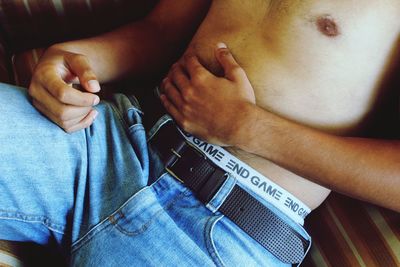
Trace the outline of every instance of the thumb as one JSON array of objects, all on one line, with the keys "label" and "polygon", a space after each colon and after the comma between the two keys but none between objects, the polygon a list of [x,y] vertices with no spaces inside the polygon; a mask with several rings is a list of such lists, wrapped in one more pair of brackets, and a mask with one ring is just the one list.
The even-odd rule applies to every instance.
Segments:
[{"label": "thumb", "polygon": [[244,71],[236,61],[230,51],[224,43],[218,43],[215,51],[216,57],[218,61],[222,67],[226,78],[232,81],[241,81],[246,78],[246,75]]},{"label": "thumb", "polygon": [[100,91],[100,85],[95,74],[90,66],[89,61],[86,56],[78,54],[71,54],[67,56],[66,55],[65,60],[69,67],[71,72],[72,72],[77,76],[82,87],[87,91],[92,93],[96,93]]}]

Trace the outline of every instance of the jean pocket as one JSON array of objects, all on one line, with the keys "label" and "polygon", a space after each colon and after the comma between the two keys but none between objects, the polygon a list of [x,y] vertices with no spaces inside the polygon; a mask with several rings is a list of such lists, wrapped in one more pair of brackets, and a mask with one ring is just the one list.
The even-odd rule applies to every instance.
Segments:
[{"label": "jean pocket", "polygon": [[[178,206],[180,211],[184,209],[195,212],[199,209],[199,205],[187,205],[188,192],[184,191],[171,194],[171,190],[156,191],[161,189],[150,186],[145,188],[134,196],[122,207],[108,218],[98,229],[91,238],[82,241],[80,247],[75,246],[73,257],[73,263],[79,266],[84,265],[87,260],[91,266],[201,266],[216,266],[202,246],[204,235],[203,219],[208,221],[209,217],[198,217],[189,216],[189,222],[186,217],[176,218],[174,208]],[[174,196],[167,196],[168,202],[160,201],[165,194]],[[212,218],[209,225],[213,225]]]},{"label": "jean pocket", "polygon": [[151,186],[147,186],[130,198],[125,205],[120,208],[119,210],[109,217],[109,220],[116,230],[127,236],[133,237],[139,235],[147,230],[157,219],[163,212],[163,207],[159,204]]},{"label": "jean pocket", "polygon": [[275,266],[292,266],[289,264],[283,263],[257,242],[230,220],[222,215],[210,218],[208,226],[206,228],[205,236],[208,250],[210,254],[217,266],[244,266],[248,267],[253,266],[266,266],[270,267]]}]

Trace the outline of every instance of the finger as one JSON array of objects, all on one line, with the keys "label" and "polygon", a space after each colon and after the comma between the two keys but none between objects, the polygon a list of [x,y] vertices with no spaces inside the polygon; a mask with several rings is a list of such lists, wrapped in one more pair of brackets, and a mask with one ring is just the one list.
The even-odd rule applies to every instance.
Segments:
[{"label": "finger", "polygon": [[81,129],[86,128],[92,124],[96,117],[97,117],[98,113],[97,111],[93,109],[88,112],[88,113],[76,118],[66,121],[58,121],[60,120],[45,108],[47,107],[43,106],[39,101],[33,100],[33,104],[40,112],[46,116],[64,130],[69,133],[74,132]]},{"label": "finger", "polygon": [[182,107],[183,101],[180,91],[172,84],[169,78],[166,78],[163,83],[163,90],[164,94],[173,105],[178,108]]},{"label": "finger", "polygon": [[58,117],[57,119],[52,113],[48,111],[49,110],[38,101],[34,99],[32,99],[32,103],[35,108],[46,117],[48,118],[55,123],[59,125]]},{"label": "finger", "polygon": [[177,64],[173,66],[172,71],[169,77],[170,77],[172,81],[180,91],[185,88],[191,85],[190,84],[189,78],[185,72],[180,64]]},{"label": "finger", "polygon": [[40,86],[35,85],[37,84],[32,84],[30,88],[29,87],[29,92],[32,98],[38,103],[46,109],[45,115],[50,117],[50,116],[54,117],[53,121],[59,122],[66,121],[85,115],[93,108],[91,106],[87,107],[83,107],[68,105],[60,102],[56,99],[45,89]]},{"label": "finger", "polygon": [[246,78],[246,75],[244,71],[236,61],[230,51],[224,43],[218,43],[217,46],[215,53],[216,57],[218,61],[221,65],[224,70],[225,76],[228,79],[232,81],[240,81]]},{"label": "finger", "polygon": [[98,111],[97,111],[94,109],[92,109],[87,116],[86,116],[82,118],[76,123],[76,121],[74,121],[74,123],[66,129],[65,130],[70,133],[83,129],[90,127],[93,123],[98,115]]},{"label": "finger", "polygon": [[100,101],[100,99],[97,95],[90,93],[83,92],[67,84],[57,75],[51,72],[48,72],[40,78],[40,86],[44,87],[50,94],[60,102],[66,104],[77,106],[86,107],[97,105]]},{"label": "finger", "polygon": [[175,120],[182,128],[183,117],[178,110],[168,98],[166,95],[162,94],[161,96],[160,94],[160,99],[163,105],[167,111]]},{"label": "finger", "polygon": [[190,77],[190,79],[197,78],[201,80],[213,75],[199,62],[199,61],[197,57],[193,55],[188,55],[190,56],[185,56],[185,64],[186,70],[188,73]]},{"label": "finger", "polygon": [[100,86],[96,76],[94,73],[86,56],[77,54],[72,54],[65,57],[66,62],[70,69],[78,78],[83,88],[89,92],[96,93],[100,91]]},{"label": "finger", "polygon": [[75,119],[73,119],[66,121],[62,121],[45,107],[43,104],[34,99],[33,98],[32,103],[35,107],[38,110],[44,115],[56,124],[65,130],[69,127],[74,125],[76,124],[84,118],[88,114],[86,114]]}]

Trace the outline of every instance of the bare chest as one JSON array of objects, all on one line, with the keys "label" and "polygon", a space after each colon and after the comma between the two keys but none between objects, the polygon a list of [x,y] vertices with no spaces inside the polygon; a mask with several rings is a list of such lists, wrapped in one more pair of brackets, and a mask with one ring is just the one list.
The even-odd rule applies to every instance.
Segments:
[{"label": "bare chest", "polygon": [[375,107],[377,97],[384,87],[399,37],[400,27],[396,14],[387,0],[387,5],[381,3],[373,8],[360,8],[351,1],[301,1],[301,4],[291,4],[287,1],[256,1],[260,6],[255,6],[243,1],[233,1],[229,8],[220,1],[215,1],[208,15],[195,36],[189,48],[201,58],[204,65],[216,73],[221,73],[220,68],[215,61],[213,52],[215,44],[221,41],[227,43],[238,61],[246,71],[256,93],[257,104],[280,115],[311,126],[333,132],[345,133],[357,128]]}]

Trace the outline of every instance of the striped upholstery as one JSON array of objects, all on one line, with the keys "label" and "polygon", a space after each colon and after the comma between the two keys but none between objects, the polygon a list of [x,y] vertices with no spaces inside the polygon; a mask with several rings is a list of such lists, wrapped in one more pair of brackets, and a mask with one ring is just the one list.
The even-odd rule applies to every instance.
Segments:
[{"label": "striped upholstery", "polygon": [[[5,33],[1,38],[6,38],[8,53],[15,53],[12,59],[12,69],[7,71],[7,54],[0,44],[0,81],[9,81],[9,73],[14,73],[17,85],[28,86],[33,69],[45,47],[54,42],[96,34],[110,29],[131,20],[139,18],[149,10],[157,0],[0,0],[0,26]],[[311,267],[338,266],[342,267],[365,266],[400,266],[400,215],[396,213],[336,194],[332,194],[324,204],[314,212],[305,223],[313,237],[313,247],[304,264]],[[0,267],[13,259],[12,252],[15,246],[7,247],[5,242],[0,242]]]},{"label": "striped upholstery", "polygon": [[67,266],[62,256],[60,256],[60,252],[49,248],[32,243],[26,242],[12,242],[4,241],[0,240],[0,267],[10,266],[14,267],[19,266],[29,267],[44,266],[55,266],[60,267]]},{"label": "striped upholstery", "polygon": [[42,54],[44,53],[45,49],[41,48],[36,48],[38,49],[33,49],[29,50],[19,53],[15,54],[12,58],[12,68],[14,79],[14,84],[24,87],[28,87],[35,67]]},{"label": "striped upholstery", "polygon": [[9,63],[8,56],[4,45],[2,44],[5,43],[1,40],[1,36],[0,38],[0,82],[10,82],[9,67],[8,69]]},{"label": "striped upholstery", "polygon": [[[14,76],[15,84],[26,87],[29,85],[30,80],[33,69],[44,48],[53,43],[95,35],[112,29],[118,26],[142,17],[153,7],[157,0],[112,0],[16,0],[12,1],[8,0],[0,0],[0,26],[7,43],[8,54],[14,54],[12,62],[12,70],[3,70],[8,66],[0,64],[0,81],[10,81],[7,75],[11,72]],[[29,50],[37,47],[41,49]],[[0,49],[0,63],[2,54]]]},{"label": "striped upholstery", "polygon": [[344,267],[367,266],[381,266],[390,267],[400,266],[400,214],[368,204],[348,198],[338,194],[331,194],[327,201],[319,208],[311,214],[310,218],[306,220],[306,225],[313,238],[313,247],[303,266],[311,267],[336,266]]},{"label": "striped upholstery", "polygon": [[0,250],[0,266],[3,267],[3,266],[6,267],[10,266],[15,267],[20,267],[24,266],[24,263],[19,260],[16,256],[3,250]]},{"label": "striped upholstery", "polygon": [[3,27],[10,49],[17,52],[35,47],[42,47],[47,46],[51,43],[97,34],[106,31],[133,20],[137,19],[147,13],[158,0],[47,0],[0,0],[0,25]]},{"label": "striped upholstery", "polygon": [[0,265],[1,267],[5,266],[6,267],[10,266],[15,267],[21,267],[25,265],[20,256],[17,256],[18,253],[15,253],[16,249],[11,242],[0,241]]}]

